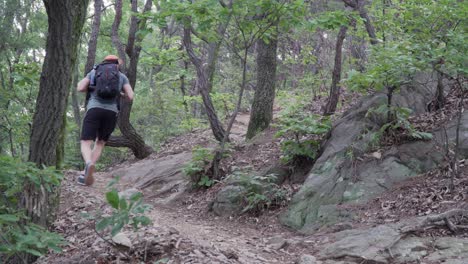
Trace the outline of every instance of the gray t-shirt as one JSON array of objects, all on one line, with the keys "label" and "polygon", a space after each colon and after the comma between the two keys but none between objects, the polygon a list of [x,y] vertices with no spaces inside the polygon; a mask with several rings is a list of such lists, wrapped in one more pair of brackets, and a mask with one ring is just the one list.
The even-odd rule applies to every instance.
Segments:
[{"label": "gray t-shirt", "polygon": [[[87,110],[91,109],[92,108],[100,108],[113,111],[117,113],[118,113],[117,102],[116,100],[112,99],[108,100],[104,99],[98,97],[95,90],[89,90],[90,92],[90,98],[87,105]],[[123,91],[123,87],[124,85],[129,83],[128,79],[123,73],[119,72],[119,83],[120,91]],[[90,81],[90,86],[95,86],[94,81],[95,71],[93,68],[87,75],[87,77]]]}]

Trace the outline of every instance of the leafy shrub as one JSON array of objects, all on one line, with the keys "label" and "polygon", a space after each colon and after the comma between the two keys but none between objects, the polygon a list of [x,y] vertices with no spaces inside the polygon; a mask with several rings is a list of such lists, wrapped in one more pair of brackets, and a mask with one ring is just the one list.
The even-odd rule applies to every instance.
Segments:
[{"label": "leafy shrub", "polygon": [[282,202],[286,200],[287,196],[287,191],[283,188],[275,183],[274,184],[275,177],[274,175],[260,176],[256,175],[252,175],[245,173],[239,172],[233,173],[233,177],[236,177],[236,182],[242,186],[246,189],[246,194],[243,200],[244,206],[242,213],[250,212],[251,213],[258,213],[276,206],[280,206]]},{"label": "leafy shrub", "polygon": [[[94,217],[97,219],[95,226],[95,232],[106,231],[110,231],[111,238],[112,237],[119,233],[126,225],[132,226],[135,231],[141,226],[145,226],[150,224],[151,220],[146,216],[144,214],[151,209],[151,205],[143,203],[143,194],[140,192],[135,193],[128,198],[119,195],[118,191],[114,188],[113,188],[106,192],[106,201],[112,208],[112,213],[108,216],[102,216],[102,212],[98,212],[97,216]],[[117,179],[109,184],[108,189],[119,180]]]},{"label": "leafy shrub", "polygon": [[299,158],[315,159],[320,146],[320,138],[329,131],[331,127],[331,122],[329,118],[297,111],[290,114],[283,115],[279,118],[279,122],[277,126],[279,129],[276,135],[278,137],[287,137],[284,141],[281,142],[281,148],[283,155],[282,160],[287,163]]},{"label": "leafy shrub", "polygon": [[21,253],[28,253],[36,256],[40,256],[46,253],[50,249],[57,251],[61,251],[60,246],[65,243],[62,237],[57,234],[48,231],[42,227],[31,223],[24,210],[19,206],[22,192],[23,194],[25,185],[32,184],[38,188],[43,188],[49,192],[59,185],[62,175],[50,168],[38,169],[35,164],[22,162],[7,156],[0,156],[0,191],[1,195],[0,202],[0,258],[6,262],[15,255],[21,259]]},{"label": "leafy shrub", "polygon": [[213,179],[210,178],[207,174],[210,164],[214,157],[214,155],[210,149],[201,147],[196,145],[192,150],[192,160],[185,165],[183,169],[183,173],[188,176],[189,176],[191,181],[195,187],[211,187],[215,183]]},{"label": "leafy shrub", "polygon": [[384,116],[386,120],[388,116],[392,118],[382,125],[378,131],[371,133],[371,145],[379,145],[382,139],[387,135],[395,134],[404,135],[405,133],[411,139],[427,140],[432,138],[432,134],[430,133],[418,131],[409,121],[409,117],[411,113],[411,109],[400,107],[391,106],[390,108],[386,105],[381,105],[380,107],[373,109],[369,110],[366,115],[367,116],[375,114]]}]

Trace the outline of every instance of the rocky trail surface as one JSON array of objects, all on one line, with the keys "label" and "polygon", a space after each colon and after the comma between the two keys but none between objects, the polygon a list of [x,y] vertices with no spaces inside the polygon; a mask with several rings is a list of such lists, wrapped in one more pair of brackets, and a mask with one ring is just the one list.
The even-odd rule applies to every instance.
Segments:
[{"label": "rocky trail surface", "polygon": [[[78,171],[67,171],[61,189],[60,213],[54,227],[55,231],[63,235],[67,243],[62,253],[51,253],[39,259],[38,263],[296,263],[301,264],[418,263],[434,264],[443,263],[464,264],[468,263],[467,215],[468,205],[468,170],[464,160],[460,161],[461,173],[455,181],[456,190],[448,192],[446,167],[427,166],[429,171],[417,177],[413,176],[394,184],[377,185],[383,189],[379,194],[361,193],[369,196],[365,203],[332,203],[330,198],[317,192],[307,192],[308,185],[321,191],[327,191],[328,184],[314,186],[314,179],[321,179],[312,174],[304,185],[289,183],[284,184],[295,196],[288,207],[280,207],[257,216],[244,214],[238,215],[221,214],[215,210],[213,204],[220,201],[220,193],[231,186],[226,182],[222,182],[207,190],[193,191],[181,168],[191,160],[191,148],[196,145],[211,147],[215,145],[210,136],[210,130],[196,132],[169,140],[158,153],[144,160],[124,162],[97,173],[94,185],[90,187],[79,186],[75,182]],[[104,199],[108,184],[118,177],[120,181],[114,186],[123,197],[142,191],[145,202],[153,207],[146,215],[153,221],[151,225],[135,230],[126,228],[118,235],[112,239],[103,232],[95,232],[95,220],[88,216],[109,215],[113,210]],[[243,142],[249,114],[241,114],[233,128],[233,150],[222,166],[229,174],[229,168],[247,166],[257,170],[277,165],[279,157],[279,140],[273,137],[274,131],[267,131],[260,137],[248,143]],[[392,152],[407,153],[396,148],[387,153],[377,149],[368,159],[361,160],[362,177],[354,179],[358,184],[373,174],[364,169],[380,170],[391,176],[396,174],[385,167],[387,163],[401,166],[402,162],[382,162],[388,158],[398,157],[404,162],[406,156],[411,157],[411,148],[404,149],[408,154],[398,156]],[[301,232],[286,228],[279,220],[288,216],[293,220],[300,219]],[[308,221],[316,223],[334,216],[327,226],[308,226]],[[411,143],[416,152],[424,148],[424,143]],[[341,178],[337,177],[336,184],[330,185],[333,190],[342,184]],[[333,143],[340,143],[343,139],[332,133]],[[332,174],[322,174],[322,178],[329,181]],[[313,207],[316,202],[319,207],[318,214]],[[416,175],[419,171],[401,175]],[[332,151],[338,148],[331,144]],[[223,205],[222,210],[230,209]],[[346,194],[345,188],[339,187]]]},{"label": "rocky trail surface", "polygon": [[[55,224],[55,229],[64,236],[68,243],[62,253],[52,253],[40,259],[38,263],[185,263],[296,263],[297,255],[313,242],[279,225],[274,215],[262,223],[258,223],[258,219],[253,217],[241,222],[237,217],[220,218],[207,211],[207,206],[210,194],[205,198],[200,198],[198,193],[188,193],[189,184],[187,178],[181,171],[181,167],[191,159],[190,146],[196,144],[208,146],[213,143],[202,135],[185,144],[174,144],[164,151],[165,155],[158,154],[144,160],[124,163],[95,174],[96,180],[92,187],[79,186],[74,182],[79,171],[66,171],[61,191],[61,201],[59,217]],[[124,249],[112,246],[94,231],[95,220],[87,219],[87,215],[109,214],[112,210],[105,200],[105,192],[110,189],[106,186],[118,176],[121,180],[115,185],[122,195],[129,195],[138,191],[143,191],[145,202],[151,204],[152,210],[146,214],[152,221],[151,225],[138,230],[126,229],[122,233],[120,243],[128,245]],[[233,129],[234,141],[244,135],[249,116],[240,114]]]}]

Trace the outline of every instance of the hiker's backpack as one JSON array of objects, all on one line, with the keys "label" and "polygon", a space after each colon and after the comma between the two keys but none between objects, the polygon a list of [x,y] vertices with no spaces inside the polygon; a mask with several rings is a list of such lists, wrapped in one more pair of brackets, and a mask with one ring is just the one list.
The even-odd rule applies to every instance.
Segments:
[{"label": "hiker's backpack", "polygon": [[118,64],[114,63],[103,63],[96,66],[95,65],[94,88],[98,97],[106,100],[113,99],[118,99],[120,94],[119,80],[120,78]]}]

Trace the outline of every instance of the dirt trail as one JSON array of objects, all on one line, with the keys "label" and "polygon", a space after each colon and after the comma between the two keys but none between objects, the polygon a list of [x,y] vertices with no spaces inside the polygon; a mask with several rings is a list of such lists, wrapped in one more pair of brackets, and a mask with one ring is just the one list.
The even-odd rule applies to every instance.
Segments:
[{"label": "dirt trail", "polygon": [[[303,242],[303,238],[297,236],[278,225],[265,228],[257,227],[237,221],[237,219],[219,218],[207,212],[201,213],[196,210],[190,210],[190,205],[179,203],[172,206],[153,204],[153,210],[146,215],[152,219],[153,223],[149,229],[153,229],[160,233],[164,230],[177,234],[176,240],[180,240],[185,246],[183,252],[172,251],[169,258],[172,262],[167,263],[294,263],[298,258],[299,251],[293,248],[292,243]],[[38,263],[63,263],[66,259],[66,263],[95,263],[96,259],[100,263],[115,263],[109,255],[119,254],[96,235],[93,230],[94,223],[83,218],[82,213],[91,213],[98,208],[105,212],[109,207],[105,202],[106,185],[112,180],[112,172],[102,173],[96,173],[96,181],[92,187],[77,186],[74,182],[76,171],[68,171],[62,186],[62,197],[59,218],[56,225],[57,231],[61,233],[69,243],[65,248],[64,252],[59,254],[50,254],[45,258],[41,259]],[[108,252],[107,256],[102,252]]]},{"label": "dirt trail", "polygon": [[[169,257],[169,263],[295,263],[300,253],[305,250],[305,246],[297,246],[304,243],[304,238],[287,230],[279,225],[275,216],[260,219],[249,217],[240,221],[239,218],[220,218],[207,211],[207,206],[210,194],[205,192],[194,194],[187,193],[181,201],[165,205],[157,203],[155,199],[149,199],[152,195],[145,190],[145,201],[153,206],[153,210],[146,215],[153,221],[153,225],[140,232],[150,231],[163,240],[167,239],[171,252],[162,253],[160,258]],[[117,170],[128,169],[137,164],[142,171],[153,161],[157,163],[158,156],[154,156],[141,163],[128,163],[119,165],[104,172],[95,173],[96,182],[90,187],[79,186],[75,182],[78,171],[70,171],[65,174],[65,178],[62,184],[60,213],[55,227],[58,232],[62,234],[69,243],[65,248],[64,252],[59,254],[50,254],[38,262],[40,263],[74,263],[110,263],[119,262],[119,253],[103,241],[94,231],[94,222],[83,218],[83,212],[92,214],[96,211],[110,213],[110,206],[106,204],[105,199],[106,186],[113,178]],[[239,144],[244,137],[248,123],[249,113],[241,113],[236,120],[232,132],[232,139]],[[133,187],[130,183],[121,181],[117,187],[120,192]],[[126,232],[131,235],[136,232]],[[167,155],[174,155],[172,151]],[[158,259],[158,255],[151,260]],[[146,247],[142,250],[147,251]]]}]

